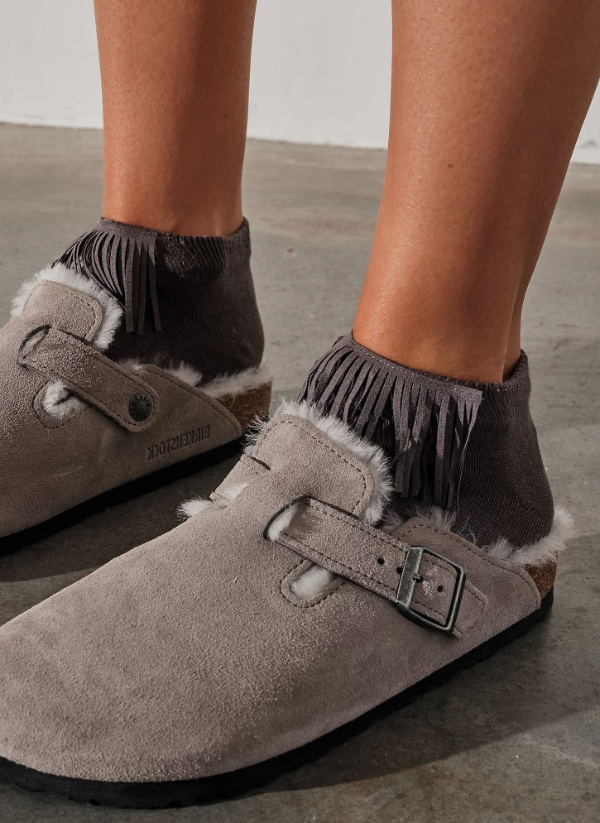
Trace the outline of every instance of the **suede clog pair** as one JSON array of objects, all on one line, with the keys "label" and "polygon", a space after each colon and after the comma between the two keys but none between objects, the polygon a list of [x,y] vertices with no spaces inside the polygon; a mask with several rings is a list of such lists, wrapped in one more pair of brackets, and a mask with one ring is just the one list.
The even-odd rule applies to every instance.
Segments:
[{"label": "suede clog pair", "polygon": [[[209,500],[185,503],[186,521],[172,531],[121,556],[0,628],[0,775],[26,788],[56,791],[76,799],[123,806],[159,807],[215,799],[261,782],[309,754],[357,718],[506,641],[545,615],[551,604],[562,518],[542,543],[514,551],[505,541],[482,549],[449,530],[434,514],[386,524],[385,514],[392,484],[383,451],[353,434],[347,426],[305,404],[282,404]],[[132,368],[109,361],[102,352],[114,308],[102,293],[42,277],[22,302],[1,337],[3,487],[2,532],[6,537],[41,522],[95,494],[162,466],[238,439],[252,412],[262,412],[268,403],[268,384],[241,382],[242,392],[214,395],[156,367]]]}]

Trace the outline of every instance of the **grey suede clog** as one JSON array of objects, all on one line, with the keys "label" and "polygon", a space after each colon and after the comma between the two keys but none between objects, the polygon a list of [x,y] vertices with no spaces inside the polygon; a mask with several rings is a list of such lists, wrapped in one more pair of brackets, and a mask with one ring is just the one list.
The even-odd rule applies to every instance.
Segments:
[{"label": "grey suede clog", "polygon": [[521,632],[543,616],[551,605],[559,531],[537,544],[514,552],[505,541],[482,550],[430,519],[418,518],[379,527],[389,491],[388,470],[380,449],[358,439],[344,424],[322,417],[307,405],[288,404],[268,423],[209,501],[194,501],[183,506],[189,518],[176,529],[120,557],[0,628],[0,775],[24,787],[60,792],[76,799],[123,806],[159,807],[212,799],[246,789],[309,755],[362,715],[431,681]]},{"label": "grey suede clog", "polygon": [[113,499],[120,499],[136,489],[121,487],[141,478],[159,477],[167,468],[199,456],[227,456],[256,415],[266,415],[270,400],[270,382],[260,368],[217,379],[198,388],[199,374],[182,363],[169,370],[149,364],[115,362],[104,354],[122,320],[122,308],[114,298],[84,277],[56,263],[23,286],[14,303],[12,318],[0,331],[0,452],[3,456],[0,477],[0,548],[16,546],[31,528],[104,493],[119,488]]}]

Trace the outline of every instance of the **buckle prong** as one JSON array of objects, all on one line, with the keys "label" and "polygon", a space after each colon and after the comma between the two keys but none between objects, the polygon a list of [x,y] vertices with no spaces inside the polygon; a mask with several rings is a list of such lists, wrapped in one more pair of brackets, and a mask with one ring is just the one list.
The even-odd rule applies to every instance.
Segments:
[{"label": "buckle prong", "polygon": [[[405,616],[417,623],[435,629],[444,633],[451,634],[454,629],[463,594],[466,577],[463,568],[447,558],[440,555],[425,547],[417,546],[409,548],[400,578],[396,595],[396,605]],[[420,570],[424,554],[426,554],[452,567],[456,572],[456,579],[447,619],[443,624],[414,610],[411,604],[416,584],[423,579]]]}]

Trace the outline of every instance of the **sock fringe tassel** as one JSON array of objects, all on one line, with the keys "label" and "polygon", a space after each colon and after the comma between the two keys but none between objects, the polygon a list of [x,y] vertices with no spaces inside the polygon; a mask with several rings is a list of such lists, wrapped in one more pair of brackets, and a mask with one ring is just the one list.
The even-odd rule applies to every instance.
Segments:
[{"label": "sock fringe tassel", "polygon": [[383,446],[389,455],[393,455],[392,466],[395,477],[395,492],[402,497],[420,496],[424,502],[450,509],[456,508],[464,455],[482,398],[480,390],[410,369],[391,362],[358,344],[349,335],[339,339],[325,356],[316,362],[308,376],[299,398],[313,404],[324,413],[335,415],[351,426],[357,434]]},{"label": "sock fringe tassel", "polygon": [[147,306],[150,302],[155,330],[161,330],[156,277],[156,232],[136,230],[135,235],[102,228],[100,224],[77,238],[55,263],[61,263],[67,267],[91,278],[115,297],[124,305],[126,330],[143,335]]}]

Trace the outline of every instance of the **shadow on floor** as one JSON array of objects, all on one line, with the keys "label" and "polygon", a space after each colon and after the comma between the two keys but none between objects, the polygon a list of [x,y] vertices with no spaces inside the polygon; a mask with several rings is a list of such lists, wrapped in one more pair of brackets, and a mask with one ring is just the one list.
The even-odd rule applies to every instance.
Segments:
[{"label": "shadow on floor", "polygon": [[101,510],[39,540],[14,548],[6,548],[0,559],[0,582],[24,581],[88,571],[137,546],[160,535],[173,528],[181,521],[177,513],[180,503],[192,497],[208,497],[234,465],[235,457],[191,475],[177,479],[157,489],[108,508]]}]

